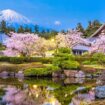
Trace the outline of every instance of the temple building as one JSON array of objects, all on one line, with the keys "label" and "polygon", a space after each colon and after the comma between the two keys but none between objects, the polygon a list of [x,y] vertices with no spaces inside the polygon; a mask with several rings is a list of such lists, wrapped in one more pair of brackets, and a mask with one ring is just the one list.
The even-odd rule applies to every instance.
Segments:
[{"label": "temple building", "polygon": [[87,41],[91,42],[90,43],[90,46],[81,44],[78,44],[73,47],[72,50],[75,55],[81,55],[85,52],[88,52],[90,48],[91,44],[91,43],[95,43],[97,38],[99,38],[100,35],[105,35],[105,24],[103,24],[99,29],[88,38],[87,37]]}]

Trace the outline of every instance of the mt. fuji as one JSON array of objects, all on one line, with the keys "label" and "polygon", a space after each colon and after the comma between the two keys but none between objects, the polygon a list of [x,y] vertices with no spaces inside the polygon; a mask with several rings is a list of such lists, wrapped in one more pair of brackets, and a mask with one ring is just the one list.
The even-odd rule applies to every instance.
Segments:
[{"label": "mt. fuji", "polygon": [[[0,11],[0,22],[4,20],[5,21],[7,26],[14,27],[16,29],[18,29],[20,26],[32,28],[30,29],[34,30],[34,28],[36,24],[35,24],[26,17],[20,14],[15,11],[10,9],[8,9]],[[47,28],[43,26],[39,26],[39,31],[42,31],[44,29],[50,29],[51,31],[51,28]]]},{"label": "mt. fuji", "polygon": [[0,11],[0,23],[2,20],[6,21],[7,26],[14,26],[16,28],[20,26],[20,25],[25,26],[30,26],[35,24],[31,24],[33,23],[26,17],[18,13],[13,10],[8,9],[6,10]]}]

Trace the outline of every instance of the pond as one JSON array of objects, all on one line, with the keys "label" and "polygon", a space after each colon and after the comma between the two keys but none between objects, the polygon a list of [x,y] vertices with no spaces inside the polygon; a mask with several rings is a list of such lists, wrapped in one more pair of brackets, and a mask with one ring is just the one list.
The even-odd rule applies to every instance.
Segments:
[{"label": "pond", "polygon": [[[95,100],[94,93],[95,92],[91,89],[96,86],[96,80],[94,79],[87,79],[79,78],[81,79],[71,78],[64,79],[52,78],[53,79],[45,78],[27,78],[23,79],[11,78],[0,78],[0,105],[87,105],[87,103],[90,103]],[[84,91],[80,91],[83,89],[84,89]],[[88,89],[85,89],[86,88]]]}]

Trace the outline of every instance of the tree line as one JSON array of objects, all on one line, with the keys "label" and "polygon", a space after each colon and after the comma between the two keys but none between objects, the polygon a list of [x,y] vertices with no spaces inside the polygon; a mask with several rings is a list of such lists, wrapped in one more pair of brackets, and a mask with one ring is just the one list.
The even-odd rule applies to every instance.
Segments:
[{"label": "tree line", "polygon": [[[25,33],[25,32],[38,34],[38,35],[47,39],[53,37],[57,35],[58,31],[54,30],[44,29],[40,30],[39,26],[37,25],[34,26],[34,29],[31,28],[27,26],[25,27],[21,26],[17,29],[12,26],[7,26],[5,21],[3,21],[5,20],[1,21],[0,26],[0,31],[1,31],[7,34],[11,32],[11,31],[19,33]],[[100,21],[96,20],[92,21],[90,21],[89,20],[88,25],[85,29],[81,23],[78,23],[75,29],[76,29],[81,32],[82,32],[84,37],[89,37],[91,35],[102,25]],[[65,33],[68,31],[66,30],[62,30],[59,32]]]}]

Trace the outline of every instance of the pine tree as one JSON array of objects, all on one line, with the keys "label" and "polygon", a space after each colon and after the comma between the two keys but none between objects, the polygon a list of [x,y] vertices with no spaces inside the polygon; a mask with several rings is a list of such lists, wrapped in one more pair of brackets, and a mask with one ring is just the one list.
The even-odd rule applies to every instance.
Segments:
[{"label": "pine tree", "polygon": [[93,33],[99,29],[102,24],[97,20],[92,21],[94,22],[89,21],[88,24],[88,26],[85,31],[84,36],[84,37],[88,37],[92,35]]},{"label": "pine tree", "polygon": [[16,32],[15,28],[11,26],[7,27],[7,29],[9,33],[12,32]]},{"label": "pine tree", "polygon": [[5,33],[6,33],[7,29],[6,27],[6,23],[3,19],[3,21],[1,21],[0,28],[1,26],[1,31]]},{"label": "pine tree", "polygon": [[78,23],[76,29],[81,32],[84,33],[84,29],[81,23]]},{"label": "pine tree", "polygon": [[17,32],[20,33],[24,33],[25,31],[23,27],[24,26],[21,26],[19,27]]},{"label": "pine tree", "polygon": [[62,31],[60,32],[65,34],[67,32],[64,30],[60,30]]},{"label": "pine tree", "polygon": [[24,32],[32,33],[32,32],[31,28],[27,27],[25,27]]},{"label": "pine tree", "polygon": [[39,33],[39,26],[37,25],[35,25],[34,29],[34,33],[37,34]]}]

